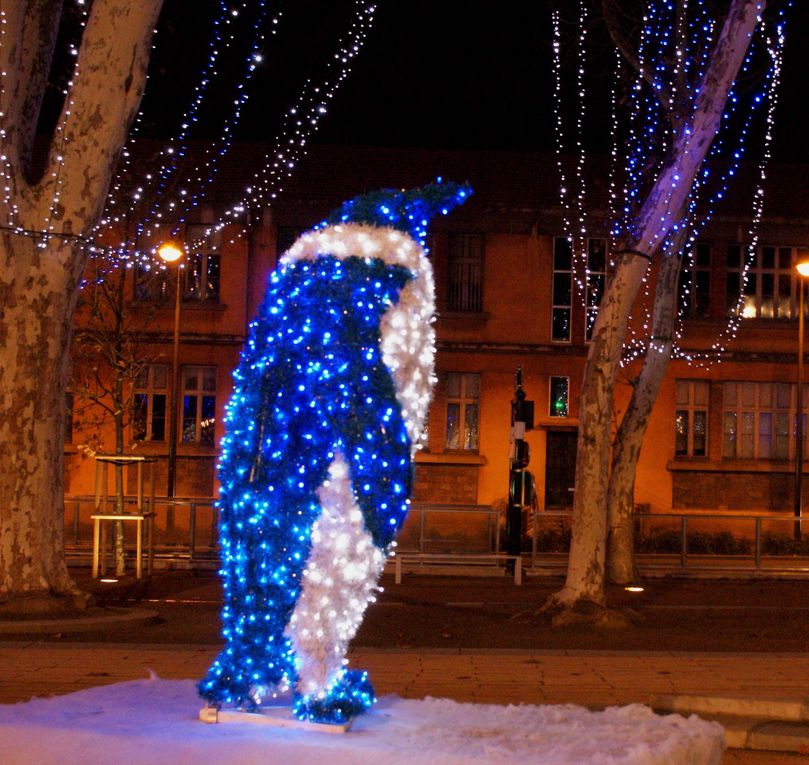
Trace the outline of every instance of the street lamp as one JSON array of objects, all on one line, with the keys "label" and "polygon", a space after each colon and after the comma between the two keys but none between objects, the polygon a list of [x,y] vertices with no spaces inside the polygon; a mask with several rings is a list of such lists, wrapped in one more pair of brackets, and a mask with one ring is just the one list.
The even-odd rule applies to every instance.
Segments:
[{"label": "street lamp", "polygon": [[181,293],[180,262],[184,255],[184,249],[182,245],[170,241],[161,245],[158,249],[158,255],[167,264],[177,263],[175,303],[173,345],[173,360],[170,384],[170,397],[168,411],[170,419],[169,426],[169,435],[167,477],[167,496],[173,499],[176,495],[176,460],[178,420],[179,416],[178,408],[179,400],[178,390],[179,384],[179,337],[180,327]]},{"label": "street lamp", "polygon": [[795,269],[798,275],[798,328],[796,414],[795,483],[794,494],[795,538],[799,539],[801,535],[802,500],[803,438],[803,415],[804,411],[803,400],[804,370],[804,304],[805,282],[809,275],[809,257],[803,256],[796,262]]}]

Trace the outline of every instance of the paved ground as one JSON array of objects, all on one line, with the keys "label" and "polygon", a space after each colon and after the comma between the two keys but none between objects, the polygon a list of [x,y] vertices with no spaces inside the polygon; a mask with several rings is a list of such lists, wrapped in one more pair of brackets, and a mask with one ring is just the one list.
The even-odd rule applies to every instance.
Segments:
[{"label": "paved ground", "polygon": [[[761,698],[805,698],[809,684],[809,652],[793,649],[807,635],[803,593],[809,594],[809,583],[760,583],[762,600],[753,597],[759,590],[732,583],[672,583],[651,586],[645,601],[632,603],[658,627],[644,627],[647,641],[666,625],[655,621],[657,612],[669,614],[675,639],[697,629],[718,631],[722,651],[661,649],[632,638],[632,632],[602,634],[586,631],[574,641],[610,645],[591,649],[547,647],[543,637],[531,646],[503,647],[524,640],[531,631],[546,636],[546,629],[519,617],[553,583],[516,588],[506,583],[472,579],[453,580],[421,578],[398,590],[391,587],[370,616],[365,638],[351,654],[351,664],[369,669],[378,693],[417,698],[432,694],[464,701],[499,703],[575,703],[594,707],[647,701],[655,693],[733,694]],[[0,645],[0,703],[14,703],[38,695],[68,693],[83,688],[145,676],[149,670],[164,678],[199,678],[217,650],[215,632],[219,590],[211,576],[157,575],[146,589],[123,584],[117,594],[127,597],[137,593],[143,603],[160,611],[164,623],[128,629],[130,634],[98,633],[74,636],[7,637]],[[729,751],[724,765],[795,765],[809,762],[809,756]],[[775,651],[756,642],[755,651],[749,651],[750,634],[787,637],[792,650]],[[430,645],[412,645],[411,622],[428,634]],[[732,625],[747,627],[737,634],[735,651],[728,641]],[[616,650],[622,642],[632,644],[631,650]],[[702,635],[707,646],[711,635]]]}]

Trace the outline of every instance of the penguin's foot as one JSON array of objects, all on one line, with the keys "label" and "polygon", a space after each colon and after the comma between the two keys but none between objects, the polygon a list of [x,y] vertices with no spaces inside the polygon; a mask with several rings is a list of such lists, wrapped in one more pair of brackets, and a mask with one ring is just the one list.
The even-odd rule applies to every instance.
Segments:
[{"label": "penguin's foot", "polygon": [[331,687],[325,691],[309,695],[296,694],[293,705],[293,712],[298,719],[317,723],[344,723],[369,709],[376,701],[374,690],[368,678],[367,672],[359,670],[345,670]]}]

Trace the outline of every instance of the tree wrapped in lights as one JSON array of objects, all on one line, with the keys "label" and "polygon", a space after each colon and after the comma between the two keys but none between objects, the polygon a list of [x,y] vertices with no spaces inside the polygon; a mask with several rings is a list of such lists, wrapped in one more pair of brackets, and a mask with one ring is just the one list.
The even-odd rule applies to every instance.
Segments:
[{"label": "tree wrapped in lights", "polygon": [[[246,85],[261,60],[265,37],[273,32],[279,13],[271,17],[268,0],[212,3],[213,35],[205,64],[176,138],[162,150],[157,167],[132,188],[126,181],[134,172],[126,139],[138,116],[152,40],[163,0],[100,0],[65,3],[19,0],[0,4],[0,175],[4,181],[0,204],[0,435],[0,612],[82,608],[86,602],[65,568],[63,527],[65,395],[70,369],[68,350],[79,289],[88,260],[94,253],[146,266],[153,260],[139,245],[154,238],[161,225],[184,223],[190,210],[203,202],[205,192],[229,146],[247,97]],[[248,205],[268,205],[277,197],[354,63],[373,24],[375,5],[367,0],[354,0],[351,22],[321,77],[307,79],[253,181],[215,226],[220,231],[229,220],[238,220]],[[228,47],[233,54],[244,31],[251,40],[229,116],[218,106],[215,114],[225,117],[219,142],[199,165],[181,175],[179,160],[186,155],[191,132],[200,119],[202,99],[215,75],[226,70],[221,58]],[[126,237],[115,247],[98,246],[97,237],[108,245],[124,228]]]},{"label": "tree wrapped in lights", "polygon": [[433,379],[434,335],[432,324],[434,305],[432,269],[423,249],[427,223],[434,214],[447,212],[470,194],[468,187],[441,182],[406,192],[386,190],[347,202],[314,230],[302,236],[282,258],[279,270],[273,274],[258,319],[252,323],[227,411],[219,472],[224,596],[223,633],[226,645],[199,686],[200,694],[211,703],[255,709],[267,698],[294,687],[294,713],[302,720],[342,722],[370,707],[375,698],[365,673],[345,669],[345,652],[376,589],[388,550],[407,513],[413,458],[427,413]]},{"label": "tree wrapped in lights", "polygon": [[[611,205],[619,220],[612,233],[616,245],[612,272],[603,295],[592,332],[582,386],[571,549],[565,586],[547,604],[571,609],[581,600],[604,605],[607,534],[607,478],[610,474],[612,452],[611,433],[616,373],[622,363],[630,312],[647,277],[651,259],[675,253],[693,195],[707,173],[704,163],[727,112],[728,102],[734,102],[733,84],[743,65],[766,4],[761,0],[731,0],[722,15],[706,3],[649,3],[645,9],[639,51],[631,39],[613,35],[615,46],[639,73],[634,92],[647,94],[630,103],[637,120],[627,143],[630,148],[623,191],[611,180]],[[586,217],[582,205],[584,156],[580,154],[573,185],[580,189],[576,205],[577,236],[586,236]],[[580,51],[584,46],[588,2],[580,0]],[[622,16],[618,0],[601,4],[613,21]],[[563,175],[562,199],[573,196]],[[582,66],[577,71],[577,92],[581,94]],[[576,125],[581,140],[583,120],[580,116]],[[554,45],[558,63],[559,38]],[[645,139],[654,138],[652,147]]]}]

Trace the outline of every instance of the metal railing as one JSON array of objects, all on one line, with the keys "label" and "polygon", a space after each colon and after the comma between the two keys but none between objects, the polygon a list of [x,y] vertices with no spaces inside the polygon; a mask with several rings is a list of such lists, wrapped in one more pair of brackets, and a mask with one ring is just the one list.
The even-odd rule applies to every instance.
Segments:
[{"label": "metal railing", "polygon": [[[809,578],[809,518],[798,522],[790,513],[750,515],[735,514],[638,512],[634,513],[636,562],[640,575],[783,575]],[[489,558],[499,567],[504,561],[501,548],[504,513],[487,506],[414,503],[397,538],[397,553],[406,558],[440,559],[444,564],[468,562],[472,557]],[[143,508],[154,512],[154,554],[159,568],[171,560],[177,565],[218,566],[218,513],[212,498],[155,498],[153,507]],[[569,511],[533,510],[526,519],[522,562],[526,573],[562,573],[567,565],[571,515]],[[68,560],[89,563],[92,551],[92,514],[95,508],[93,495],[65,497],[65,526]],[[135,512],[135,497],[126,497],[125,510]]]},{"label": "metal railing", "polygon": [[[640,575],[649,576],[674,574],[699,576],[722,575],[773,575],[809,578],[809,517],[798,522],[790,512],[785,514],[667,513],[636,512],[633,516],[636,566]],[[571,511],[533,511],[528,523],[532,572],[560,573],[566,569],[571,519]]]},{"label": "metal railing", "polygon": [[[144,510],[155,512],[153,531],[155,556],[164,560],[168,558],[200,563],[218,562],[218,511],[212,498],[155,498],[153,508],[148,498],[144,498]],[[65,496],[65,526],[67,554],[69,559],[80,561],[91,552],[93,533],[91,516],[94,511],[95,499],[93,495]],[[135,512],[137,507],[135,497],[124,497],[124,512]]]}]

